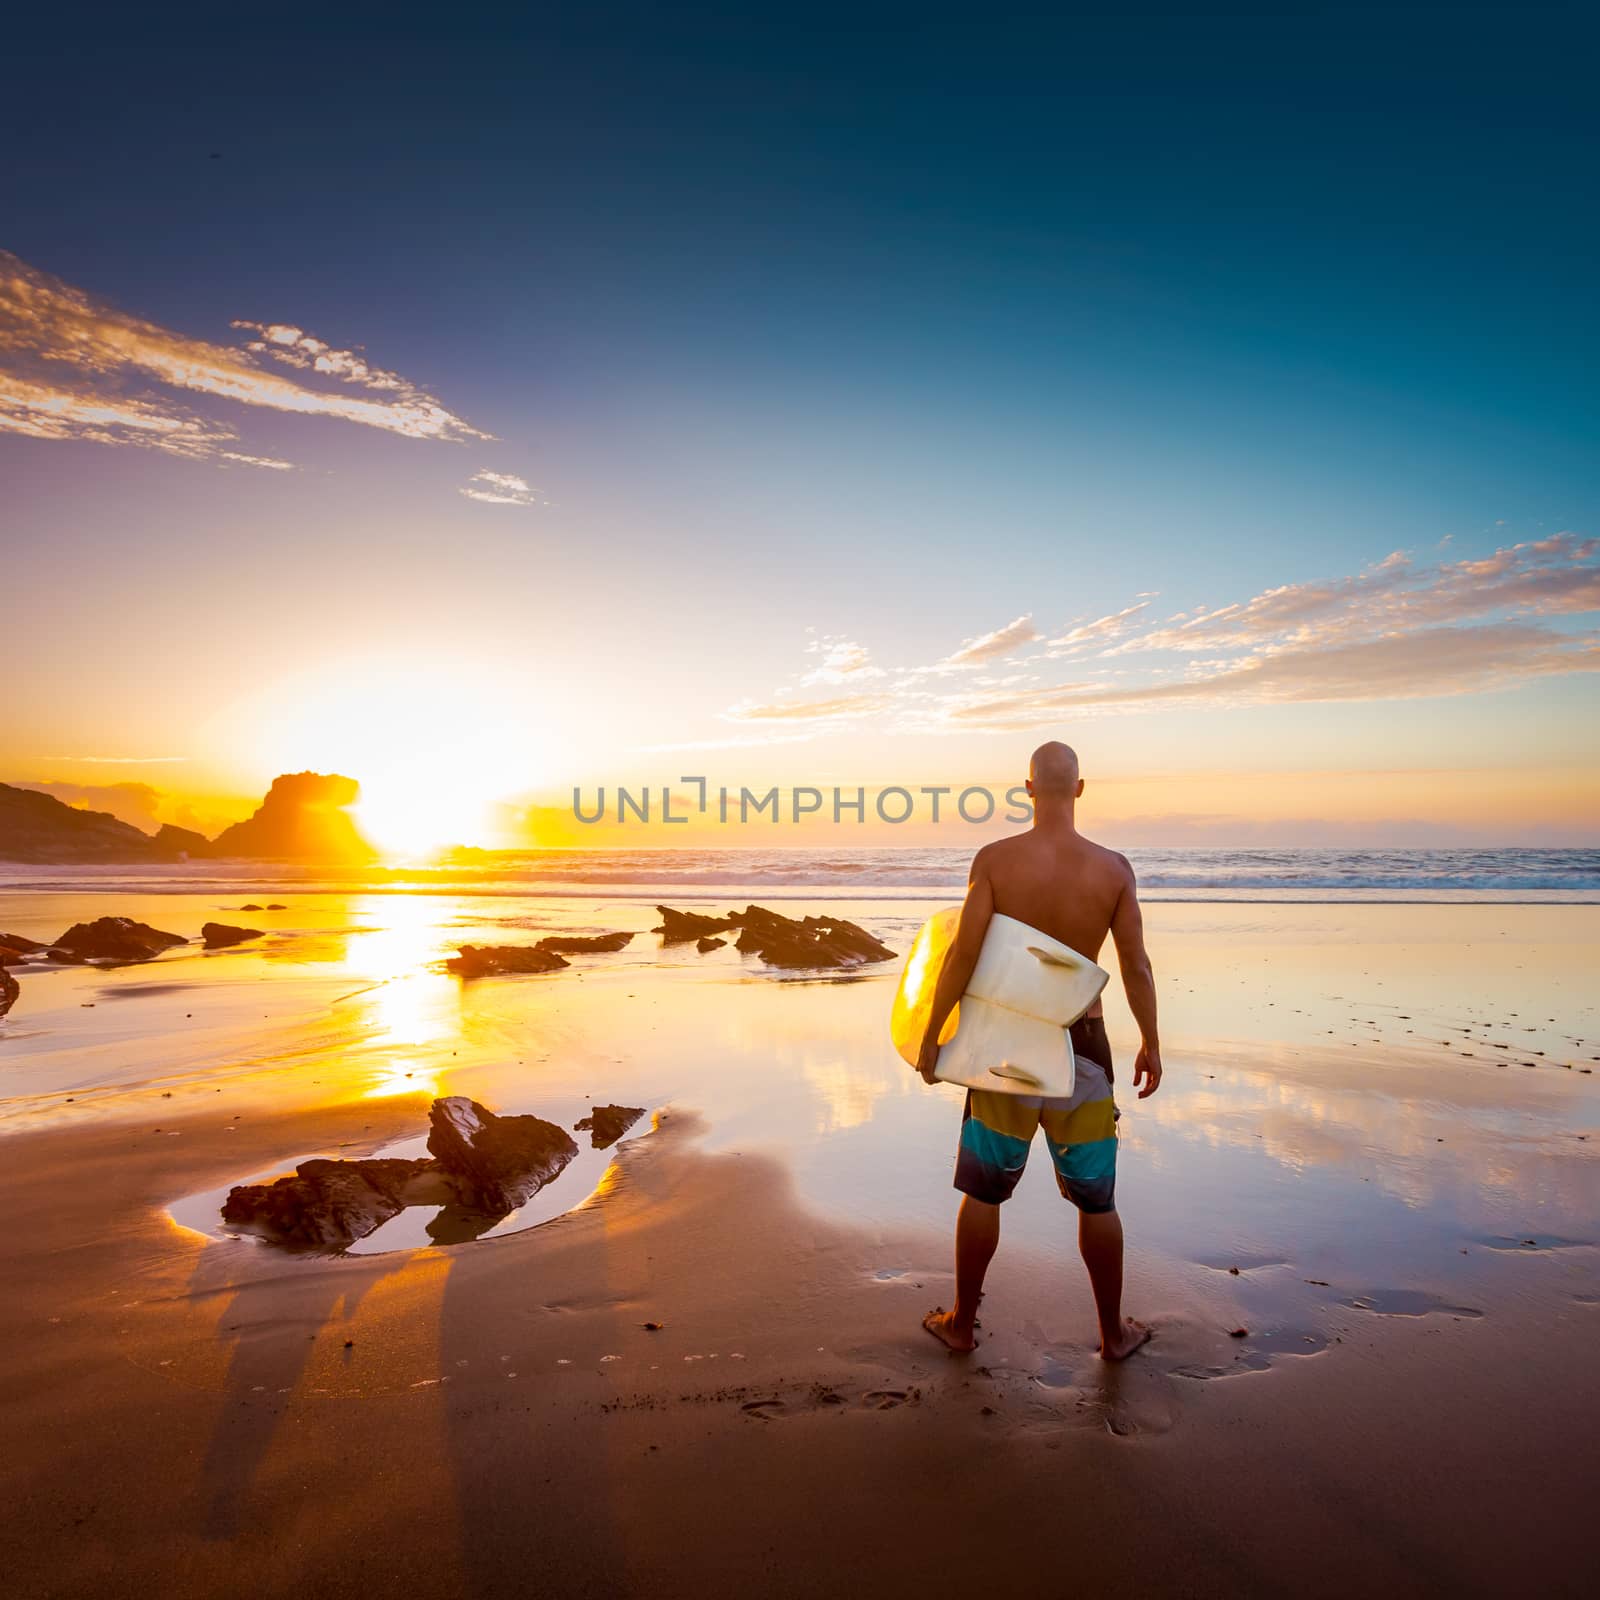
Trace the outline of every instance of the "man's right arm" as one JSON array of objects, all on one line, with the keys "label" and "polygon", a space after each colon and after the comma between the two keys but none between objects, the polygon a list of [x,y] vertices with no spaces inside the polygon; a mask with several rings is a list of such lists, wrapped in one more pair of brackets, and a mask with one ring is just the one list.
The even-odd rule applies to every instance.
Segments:
[{"label": "man's right arm", "polygon": [[1126,876],[1113,916],[1111,931],[1117,951],[1122,979],[1129,1006],[1140,1031],[1141,1043],[1135,1063],[1134,1082],[1139,1098],[1145,1098],[1156,1091],[1161,1081],[1162,1071],[1157,1023],[1157,1000],[1152,967],[1145,945],[1141,910],[1138,903],[1136,879],[1131,866],[1123,859]]}]

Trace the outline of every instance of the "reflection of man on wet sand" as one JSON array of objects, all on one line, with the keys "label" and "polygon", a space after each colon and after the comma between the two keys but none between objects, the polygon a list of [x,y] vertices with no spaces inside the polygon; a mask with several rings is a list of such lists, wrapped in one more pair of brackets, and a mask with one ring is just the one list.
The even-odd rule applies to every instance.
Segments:
[{"label": "reflection of man on wet sand", "polygon": [[[1074,1092],[1062,1100],[970,1090],[962,1125],[954,1185],[963,1192],[956,1233],[956,1298],[953,1310],[930,1313],[923,1325],[954,1352],[970,1352],[984,1276],[999,1242],[1000,1205],[1011,1195],[1023,1170],[1034,1132],[1042,1125],[1061,1192],[1079,1210],[1079,1243],[1096,1301],[1103,1358],[1122,1360],[1151,1336],[1148,1326],[1122,1315],[1123,1233],[1114,1202],[1117,1114],[1111,1091],[1112,1064],[1099,1000],[1070,1029],[1077,1064]],[[1031,831],[985,846],[974,859],[957,935],[940,975],[917,1068],[931,1084],[943,1026],[970,982],[992,915],[999,913],[1027,924],[1095,960],[1109,931],[1116,946],[1125,992],[1142,1037],[1133,1077],[1141,1099],[1153,1093],[1162,1081],[1153,972],[1145,948],[1134,874],[1126,858],[1083,837],[1075,827],[1075,801],[1083,789],[1076,753],[1055,741],[1034,751],[1027,787],[1035,808]]]}]

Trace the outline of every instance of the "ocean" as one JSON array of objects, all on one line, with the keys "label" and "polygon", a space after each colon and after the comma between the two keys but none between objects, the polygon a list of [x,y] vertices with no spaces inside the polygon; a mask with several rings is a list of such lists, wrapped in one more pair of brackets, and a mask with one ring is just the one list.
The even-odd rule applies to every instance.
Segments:
[{"label": "ocean", "polygon": [[[468,852],[441,862],[401,862],[372,867],[334,868],[263,862],[200,862],[155,866],[46,866],[0,863],[0,890],[161,893],[394,892],[532,897],[581,894],[635,898],[647,894],[782,899],[840,895],[854,900],[917,899],[961,893],[972,851],[967,845],[843,850],[822,848]],[[1138,874],[1143,897],[1150,901],[1331,903],[1372,902],[1600,903],[1600,849],[1571,847],[1438,848],[1432,849],[1271,848],[1134,848],[1127,852]]]}]

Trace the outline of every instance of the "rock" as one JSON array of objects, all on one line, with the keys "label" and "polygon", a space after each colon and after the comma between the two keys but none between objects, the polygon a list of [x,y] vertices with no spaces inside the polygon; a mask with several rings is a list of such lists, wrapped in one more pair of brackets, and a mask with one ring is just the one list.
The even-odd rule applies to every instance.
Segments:
[{"label": "rock", "polygon": [[241,905],[239,909],[245,912],[257,912],[265,909],[261,904],[252,902]]},{"label": "rock", "polygon": [[625,948],[634,936],[632,932],[614,932],[596,936],[549,936],[538,940],[537,949],[559,954],[604,953],[616,952]]},{"label": "rock", "polygon": [[713,950],[726,947],[727,940],[706,936],[697,939],[696,948],[699,953],[708,953]]},{"label": "rock", "polygon": [[51,947],[44,952],[48,961],[61,964],[84,964],[85,960],[83,956],[72,952]]},{"label": "rock", "polygon": [[659,904],[656,908],[663,921],[654,931],[662,934],[664,943],[686,942],[729,929],[733,924],[729,917],[718,918],[696,913],[676,910]]},{"label": "rock", "polygon": [[797,920],[752,904],[743,912],[731,914],[730,922],[741,930],[736,947],[743,953],[755,953],[767,964],[784,968],[841,968],[894,958],[895,952],[857,925],[840,918],[808,916]]},{"label": "rock", "polygon": [[472,978],[511,973],[543,973],[567,967],[569,963],[559,954],[533,946],[478,947],[465,944],[459,948],[459,954],[446,962],[446,970],[466,978]]},{"label": "rock", "polygon": [[201,934],[206,949],[221,949],[262,936],[262,930],[231,926],[213,922],[208,922],[202,925]]},{"label": "rock", "polygon": [[159,858],[153,838],[108,812],[79,809],[46,792],[0,783],[0,859],[34,863],[109,863],[146,861]]},{"label": "rock", "polygon": [[29,963],[30,952],[24,949],[6,942],[4,936],[0,936],[0,968],[25,965]]},{"label": "rock", "polygon": [[0,967],[0,1017],[6,1015],[20,995],[20,984],[5,968]]},{"label": "rock", "polygon": [[48,947],[41,942],[33,940],[19,934],[0,932],[0,945],[22,954],[31,954],[43,951]]},{"label": "rock", "polygon": [[124,917],[102,917],[93,922],[76,924],[57,940],[51,954],[65,950],[69,958],[129,962],[148,960],[170,947],[186,943],[185,938]]},{"label": "rock", "polygon": [[279,911],[287,909],[286,905],[282,903],[268,903],[265,908],[267,911]]},{"label": "rock", "polygon": [[205,857],[211,853],[210,841],[198,832],[171,824],[162,824],[152,840],[154,850],[165,859],[182,860]]},{"label": "rock", "polygon": [[223,1222],[278,1243],[339,1250],[374,1231],[408,1205],[408,1192],[419,1177],[425,1177],[435,1164],[429,1160],[377,1159],[342,1161],[318,1158],[298,1164],[295,1174],[264,1185],[242,1185],[232,1188],[222,1209]]},{"label": "rock", "polygon": [[278,776],[252,817],[223,831],[209,848],[212,856],[273,860],[332,862],[371,861],[378,853],[361,835],[347,809],[359,799],[359,784],[347,776],[306,772]]},{"label": "rock", "polygon": [[608,1149],[645,1114],[643,1109],[610,1104],[593,1108],[590,1114],[574,1124],[575,1131],[589,1131],[591,1135],[591,1148]]},{"label": "rock", "polygon": [[857,925],[840,918],[808,916],[797,920],[755,905],[720,918],[658,906],[663,922],[656,930],[667,944],[693,939],[702,953],[719,947],[725,942],[711,936],[731,928],[739,929],[738,950],[758,955],[766,964],[786,968],[838,968],[892,959],[896,953]]},{"label": "rock", "polygon": [[561,1172],[579,1149],[564,1129],[533,1115],[500,1117],[466,1095],[436,1098],[430,1111],[428,1149],[454,1181],[464,1203],[498,1215],[515,1209]]}]

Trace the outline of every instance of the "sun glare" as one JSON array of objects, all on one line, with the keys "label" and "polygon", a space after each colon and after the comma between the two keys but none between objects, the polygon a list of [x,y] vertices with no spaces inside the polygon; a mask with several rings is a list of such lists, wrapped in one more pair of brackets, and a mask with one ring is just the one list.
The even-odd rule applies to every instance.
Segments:
[{"label": "sun glare", "polygon": [[254,736],[253,767],[265,753],[273,773],[306,769],[345,773],[360,782],[361,798],[353,813],[362,832],[385,853],[400,857],[423,856],[453,845],[507,845],[505,802],[538,781],[542,763],[513,695],[514,678],[489,665],[460,663],[426,670],[411,662],[367,658],[332,664],[319,672],[280,680],[228,715],[231,730]]}]

